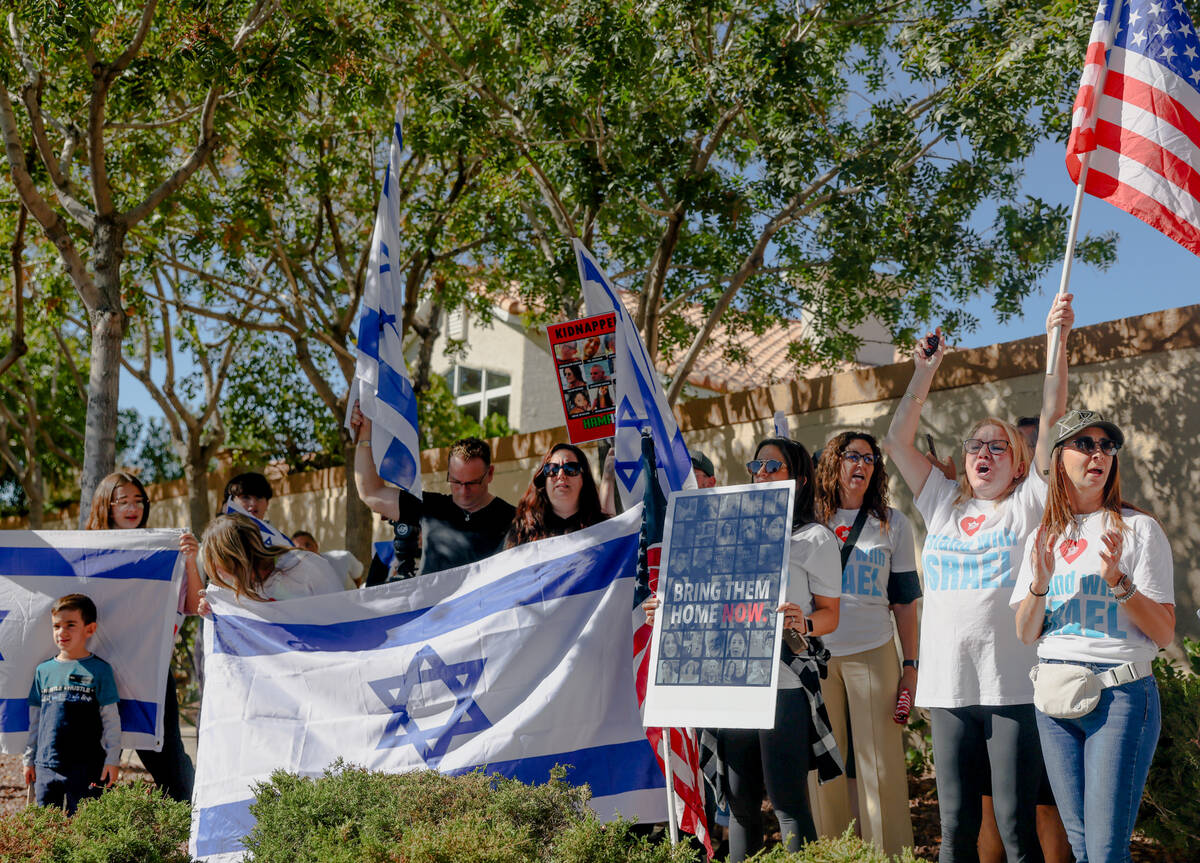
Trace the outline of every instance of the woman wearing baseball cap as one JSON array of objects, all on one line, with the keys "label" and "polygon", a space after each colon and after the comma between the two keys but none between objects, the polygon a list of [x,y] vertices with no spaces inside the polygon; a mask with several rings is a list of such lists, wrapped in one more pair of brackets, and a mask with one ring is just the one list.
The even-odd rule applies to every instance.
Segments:
[{"label": "woman wearing baseball cap", "polygon": [[1037,721],[1047,770],[1076,860],[1092,863],[1123,863],[1130,860],[1130,840],[1161,724],[1160,704],[1150,660],[1174,638],[1175,617],[1172,552],[1157,519],[1121,500],[1118,452],[1126,440],[1120,428],[1095,411],[1077,410],[1067,414],[1055,425],[1048,503],[1011,597],[1019,637],[1028,644],[1036,643],[1040,663],[1034,672]]}]

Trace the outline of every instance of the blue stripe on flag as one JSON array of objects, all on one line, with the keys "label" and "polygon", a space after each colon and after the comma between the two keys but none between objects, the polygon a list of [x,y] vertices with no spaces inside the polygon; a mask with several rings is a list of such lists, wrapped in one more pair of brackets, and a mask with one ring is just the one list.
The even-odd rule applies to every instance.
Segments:
[{"label": "blue stripe on flag", "polygon": [[369,307],[364,307],[359,323],[357,347],[360,353],[376,360],[379,358],[380,320],[379,310]]},{"label": "blue stripe on flag", "polygon": [[435,606],[386,616],[328,624],[285,624],[264,622],[238,616],[214,615],[214,652],[240,656],[258,656],[294,652],[352,652],[381,649],[427,641],[508,608],[604,589],[616,578],[634,574],[615,570],[611,560],[634,561],[638,535],[632,534],[581,550],[572,556],[573,564],[548,581],[540,576],[546,570],[554,571],[563,566],[562,558],[534,564],[495,583]]},{"label": "blue stripe on flag", "polygon": [[416,428],[417,414],[417,402],[411,382],[404,374],[381,360],[379,366],[379,372],[378,397],[404,417]]},{"label": "blue stripe on flag", "polygon": [[138,579],[152,581],[170,581],[178,555],[177,549],[126,549],[28,547],[0,546],[0,574],[8,578],[27,577],[79,577],[117,579]]},{"label": "blue stripe on flag", "polygon": [[[549,780],[551,769],[558,764],[569,767],[565,781],[575,785],[589,784],[594,799],[635,791],[665,787],[665,781],[647,741],[643,739],[634,741],[553,754],[492,763],[482,766],[486,774],[503,776],[528,784],[543,784]],[[240,839],[253,829],[256,821],[248,809],[254,800],[247,799],[199,809],[196,844],[198,857],[244,850]],[[480,768],[476,765],[443,772],[449,775],[463,775]]]},{"label": "blue stripe on flag", "polygon": [[407,489],[411,487],[418,474],[418,466],[411,452],[406,444],[398,438],[394,438],[389,445],[379,466],[378,471],[379,475],[386,478],[394,484]]},{"label": "blue stripe on flag", "polygon": [[[123,732],[140,733],[154,735],[156,731],[156,704],[151,702],[121,699],[118,706]],[[9,733],[29,731],[29,703],[27,698],[0,699],[0,732]]]}]

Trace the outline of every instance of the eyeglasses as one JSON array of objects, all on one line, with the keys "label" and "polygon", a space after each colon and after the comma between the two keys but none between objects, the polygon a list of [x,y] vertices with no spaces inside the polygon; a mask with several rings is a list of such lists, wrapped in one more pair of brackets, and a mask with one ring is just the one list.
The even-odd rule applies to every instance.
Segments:
[{"label": "eyeglasses", "polygon": [[1088,436],[1080,436],[1068,441],[1069,445],[1084,454],[1092,454],[1098,447],[1103,454],[1109,456],[1114,456],[1121,447],[1116,441],[1106,438],[1097,440]]},{"label": "eyeglasses", "polygon": [[487,479],[488,471],[486,470],[479,478],[472,480],[459,480],[451,477],[447,473],[447,483],[452,486],[459,486],[467,488],[483,485]]},{"label": "eyeglasses", "polygon": [[878,458],[873,454],[864,454],[854,451],[847,450],[840,454],[843,459],[853,464],[857,464],[861,461],[865,465],[870,466],[874,465]]},{"label": "eyeglasses", "polygon": [[580,475],[583,470],[582,464],[578,462],[569,462],[565,463],[548,463],[543,466],[542,471],[543,475],[550,477],[554,477],[561,471],[568,477],[575,477]]},{"label": "eyeglasses", "polygon": [[780,470],[785,464],[779,460],[771,459],[769,460],[754,460],[747,462],[746,467],[751,475],[757,474],[765,468],[766,473],[774,473]]},{"label": "eyeglasses", "polygon": [[1008,451],[1010,447],[1010,442],[1006,440],[998,440],[984,441],[972,438],[963,441],[963,448],[966,453],[973,454],[979,453],[985,446],[992,455],[1000,455]]}]

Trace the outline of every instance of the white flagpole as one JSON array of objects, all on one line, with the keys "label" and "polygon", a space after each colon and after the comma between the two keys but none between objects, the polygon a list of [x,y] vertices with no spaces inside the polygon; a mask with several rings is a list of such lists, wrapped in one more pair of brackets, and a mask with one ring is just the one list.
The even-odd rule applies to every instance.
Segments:
[{"label": "white flagpole", "polygon": [[[1076,245],[1079,219],[1090,163],[1090,157],[1093,151],[1089,150],[1082,154],[1079,178],[1074,199],[1058,295],[1066,294],[1069,286],[1074,253]],[[1123,0],[1113,0],[1114,6],[1105,33],[1105,62],[1100,71],[1095,86],[1095,109],[1093,113],[1093,128],[1098,119],[1099,110],[1108,69],[1107,62],[1107,55],[1114,42]],[[1050,376],[1055,374],[1057,363],[1057,357],[1061,340],[1061,327],[1056,327],[1050,334],[1048,344],[1046,374]],[[1101,0],[1101,8],[1108,1]]]},{"label": "white flagpole", "polygon": [[667,808],[670,842],[672,846],[678,844],[679,838],[678,820],[673,782],[673,771],[671,765],[671,756],[669,740],[671,728],[663,728],[660,745],[662,750],[661,755],[664,761],[667,797]]}]

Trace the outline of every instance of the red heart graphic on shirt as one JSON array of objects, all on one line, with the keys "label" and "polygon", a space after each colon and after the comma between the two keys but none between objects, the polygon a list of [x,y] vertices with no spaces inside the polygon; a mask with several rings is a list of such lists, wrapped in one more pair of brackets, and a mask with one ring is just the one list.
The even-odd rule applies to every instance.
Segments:
[{"label": "red heart graphic on shirt", "polygon": [[1079,539],[1077,540],[1064,540],[1059,547],[1059,551],[1063,559],[1068,563],[1073,563],[1083,552],[1087,547],[1087,543],[1085,539]]},{"label": "red heart graphic on shirt", "polygon": [[836,528],[835,533],[839,540],[844,543],[846,540],[851,530],[850,526],[843,525]]},{"label": "red heart graphic on shirt", "polygon": [[963,518],[960,522],[961,529],[969,536],[973,536],[980,528],[986,519],[986,515],[981,515],[974,517],[969,517]]}]

